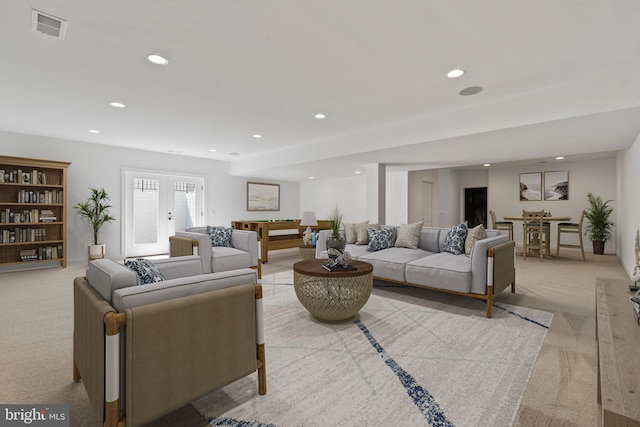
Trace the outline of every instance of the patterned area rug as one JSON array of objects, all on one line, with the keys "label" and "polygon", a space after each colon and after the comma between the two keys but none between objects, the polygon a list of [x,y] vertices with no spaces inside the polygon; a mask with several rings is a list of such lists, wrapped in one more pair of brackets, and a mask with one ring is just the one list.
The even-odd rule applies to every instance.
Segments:
[{"label": "patterned area rug", "polygon": [[298,301],[292,285],[263,285],[267,368],[267,394],[261,397],[257,392],[257,374],[250,375],[193,403],[194,407],[214,426],[290,427],[302,426],[509,426],[513,424],[519,405],[552,317],[551,313],[499,303],[494,305],[492,319],[485,318],[485,305],[482,301],[415,288],[394,286],[376,282],[371,298],[354,319],[340,323],[325,323],[314,320]]}]

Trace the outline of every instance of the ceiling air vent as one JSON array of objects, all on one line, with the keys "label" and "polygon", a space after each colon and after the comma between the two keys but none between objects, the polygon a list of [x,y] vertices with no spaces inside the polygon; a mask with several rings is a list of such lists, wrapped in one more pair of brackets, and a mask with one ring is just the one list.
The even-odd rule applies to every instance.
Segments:
[{"label": "ceiling air vent", "polygon": [[32,9],[32,29],[46,35],[53,36],[64,40],[67,25],[67,21],[34,9]]}]

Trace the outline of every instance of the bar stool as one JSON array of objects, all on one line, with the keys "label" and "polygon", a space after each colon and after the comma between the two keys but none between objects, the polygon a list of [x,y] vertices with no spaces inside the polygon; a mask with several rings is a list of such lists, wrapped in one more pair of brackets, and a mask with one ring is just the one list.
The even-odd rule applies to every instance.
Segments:
[{"label": "bar stool", "polygon": [[490,210],[489,212],[491,217],[492,225],[492,229],[508,231],[510,240],[513,240],[513,222],[509,221],[496,221],[496,215],[494,210]]},{"label": "bar stool", "polygon": [[523,211],[523,218],[524,222],[523,227],[524,234],[523,245],[523,260],[525,260],[528,252],[531,250],[537,250],[540,256],[542,262],[545,254],[549,255],[550,249],[550,241],[549,237],[550,233],[550,223],[543,221],[545,212],[543,211]]},{"label": "bar stool", "polygon": [[[583,235],[582,230],[583,222],[585,215],[586,211],[584,209],[581,214],[580,219],[578,223],[564,222],[558,223],[557,246],[556,257],[559,257],[559,251],[560,247],[577,248],[581,248],[582,257],[583,261],[586,261],[584,253],[583,242]],[[561,243],[561,233],[567,233],[578,234],[579,238],[579,245],[573,244]]]}]

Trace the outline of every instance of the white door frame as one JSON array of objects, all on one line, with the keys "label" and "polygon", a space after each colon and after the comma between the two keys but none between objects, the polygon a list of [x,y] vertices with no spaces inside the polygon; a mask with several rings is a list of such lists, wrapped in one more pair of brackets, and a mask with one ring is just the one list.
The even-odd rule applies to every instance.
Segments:
[{"label": "white door frame", "polygon": [[[151,179],[164,178],[167,182],[174,182],[175,179],[188,179],[198,181],[200,186],[196,209],[200,213],[196,217],[196,226],[202,226],[205,222],[204,212],[206,212],[205,188],[206,176],[198,174],[193,174],[177,172],[124,167],[121,174],[121,193],[123,210],[121,226],[121,252],[125,257],[130,256],[140,256],[140,254],[135,254],[131,255],[130,243],[133,237],[133,214],[132,209],[133,195],[131,188],[128,184],[134,176],[146,175]],[[166,203],[165,205],[166,212],[159,212],[159,227],[167,230],[167,236],[172,234],[169,229],[171,221],[169,221],[169,214]],[[165,194],[169,194],[172,190],[165,187]],[[168,236],[166,246],[168,249]],[[173,201],[169,202],[172,206]]]}]

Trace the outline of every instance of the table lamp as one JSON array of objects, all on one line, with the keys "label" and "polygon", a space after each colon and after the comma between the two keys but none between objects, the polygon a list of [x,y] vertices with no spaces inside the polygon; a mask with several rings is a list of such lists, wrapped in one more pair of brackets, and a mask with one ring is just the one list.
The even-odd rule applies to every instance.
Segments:
[{"label": "table lamp", "polygon": [[308,212],[304,212],[299,226],[307,226],[307,227],[303,234],[303,244],[306,246],[312,246],[312,233],[311,226],[317,226],[318,224],[314,212]]}]

